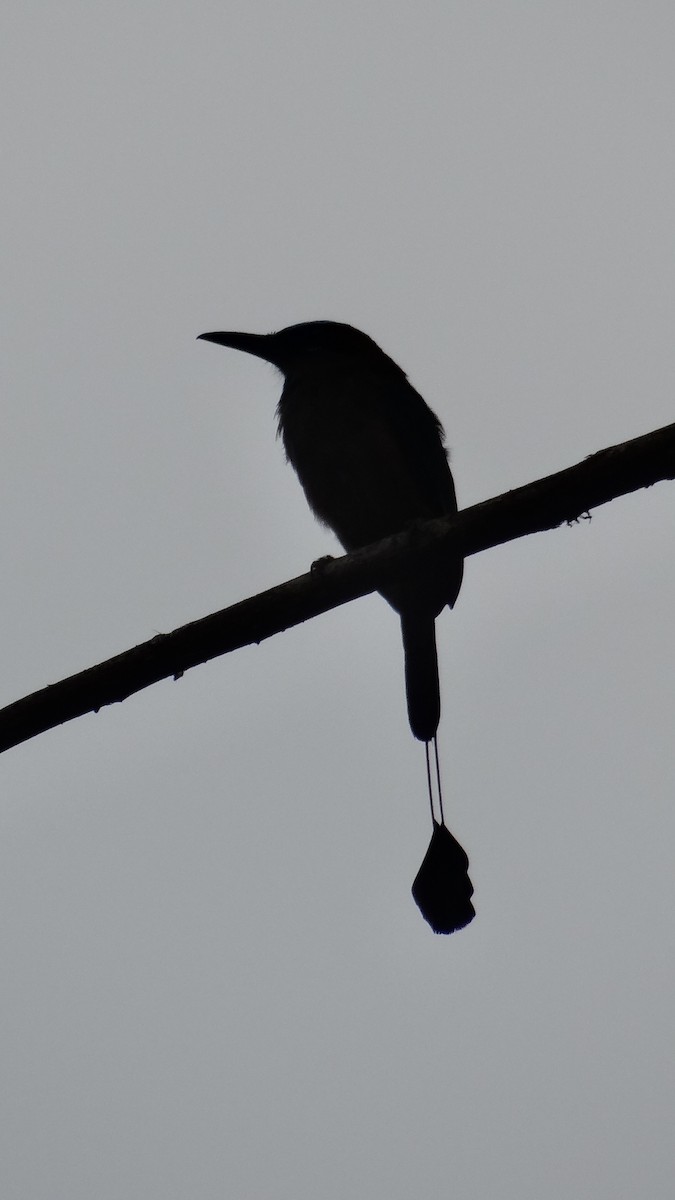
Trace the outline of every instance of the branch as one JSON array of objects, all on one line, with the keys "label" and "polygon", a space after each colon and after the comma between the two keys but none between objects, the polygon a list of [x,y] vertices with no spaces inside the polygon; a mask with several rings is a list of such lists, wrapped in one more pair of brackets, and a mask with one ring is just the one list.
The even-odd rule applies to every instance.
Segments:
[{"label": "branch", "polygon": [[466,557],[516,538],[575,521],[597,506],[661,480],[675,478],[675,423],[659,430],[599,452],[572,467],[462,511],[457,517],[416,524],[402,533],[321,566],[304,575],[166,634],[161,634],[136,647],[26,697],[0,710],[0,752],[60,724],[120,700],[168,676],[177,679],[189,668],[236,649],[260,641],[326,611],[379,588],[405,566],[412,571],[427,547],[442,543],[450,553]]}]

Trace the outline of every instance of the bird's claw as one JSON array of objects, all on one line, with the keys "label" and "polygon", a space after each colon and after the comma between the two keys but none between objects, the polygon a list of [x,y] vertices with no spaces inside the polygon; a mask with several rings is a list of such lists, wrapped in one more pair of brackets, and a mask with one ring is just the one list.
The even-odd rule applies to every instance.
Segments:
[{"label": "bird's claw", "polygon": [[323,573],[328,565],[334,561],[335,561],[334,556],[326,555],[319,558],[312,563],[310,569],[310,573],[313,575],[319,575]]}]

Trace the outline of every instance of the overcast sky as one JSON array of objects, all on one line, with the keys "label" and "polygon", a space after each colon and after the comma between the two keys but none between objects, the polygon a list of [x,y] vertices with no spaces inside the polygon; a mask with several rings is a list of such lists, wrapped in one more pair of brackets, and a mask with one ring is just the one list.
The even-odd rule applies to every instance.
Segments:
[{"label": "overcast sky", "polygon": [[[440,741],[450,825],[470,854],[477,918],[463,933],[435,938],[409,895],[429,838],[423,750],[407,729],[398,619],[375,595],[36,738],[0,759],[0,1192],[4,1200],[447,1200],[670,1200],[675,1166],[675,871],[673,732],[675,491],[665,483],[597,510],[592,521],[516,542],[471,559],[456,609],[438,619],[444,713]],[[302,572],[337,543],[315,523],[274,433],[280,377],[265,363],[194,340],[205,329],[269,330],[311,318],[343,319],[368,331],[403,368],[445,424],[461,507],[495,495],[675,420],[675,9],[667,2],[312,0],[120,0],[115,4],[8,0],[0,41],[3,141],[2,427],[3,703]]]}]

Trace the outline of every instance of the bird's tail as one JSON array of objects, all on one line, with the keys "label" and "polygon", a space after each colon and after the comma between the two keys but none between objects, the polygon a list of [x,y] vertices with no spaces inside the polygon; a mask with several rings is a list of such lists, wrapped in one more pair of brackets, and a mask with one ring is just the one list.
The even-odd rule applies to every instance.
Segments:
[{"label": "bird's tail", "polygon": [[450,934],[466,926],[476,914],[471,901],[473,887],[468,874],[469,862],[466,853],[444,824],[434,821],[433,835],[426,855],[413,884],[412,894],[425,919],[437,934]]},{"label": "bird's tail", "polygon": [[428,742],[436,735],[440,717],[440,693],[434,617],[414,611],[401,613],[401,621],[405,663],[406,692],[409,721],[413,735],[421,741]]}]

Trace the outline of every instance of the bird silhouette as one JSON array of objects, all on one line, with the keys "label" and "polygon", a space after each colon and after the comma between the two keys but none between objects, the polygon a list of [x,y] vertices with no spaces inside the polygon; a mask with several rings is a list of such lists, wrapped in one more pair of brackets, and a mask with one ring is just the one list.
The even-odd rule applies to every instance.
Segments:
[{"label": "bird silhouette", "polygon": [[[369,336],[345,323],[318,321],[290,326],[275,333],[213,332],[199,335],[203,339],[257,356],[275,365],[285,378],[277,409],[278,427],[289,463],[293,466],[316,518],[332,529],[347,552],[403,531],[409,523],[457,513],[456,495],[440,421],[408,381],[404,372]],[[411,731],[426,747],[427,778],[433,825],[432,841],[413,885],[413,896],[434,931],[447,934],[465,926],[474,916],[467,855],[445,826],[436,735],[440,716],[440,692],[434,620],[445,606],[453,607],[462,583],[463,560],[435,546],[379,591],[400,616],[404,652],[407,707]],[[436,780],[440,821],[434,815],[432,766]]]}]

